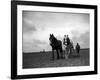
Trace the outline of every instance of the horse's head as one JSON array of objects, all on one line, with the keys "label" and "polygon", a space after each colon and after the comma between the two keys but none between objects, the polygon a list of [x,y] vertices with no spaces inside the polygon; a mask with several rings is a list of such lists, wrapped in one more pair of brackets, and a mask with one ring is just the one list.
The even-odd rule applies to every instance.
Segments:
[{"label": "horse's head", "polygon": [[53,41],[53,34],[50,34],[50,35],[49,39],[52,44]]},{"label": "horse's head", "polygon": [[56,43],[54,42],[58,40],[53,36],[55,35],[51,34],[50,35],[49,39],[51,44],[52,44]]}]

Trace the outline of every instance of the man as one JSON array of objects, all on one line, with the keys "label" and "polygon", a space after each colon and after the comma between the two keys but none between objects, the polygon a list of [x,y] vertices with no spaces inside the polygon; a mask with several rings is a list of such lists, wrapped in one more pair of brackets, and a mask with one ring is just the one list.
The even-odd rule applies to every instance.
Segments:
[{"label": "man", "polygon": [[[63,44],[64,44],[64,48],[66,49],[64,51],[65,54],[64,53],[65,57],[67,59],[69,55],[69,53],[71,53],[71,49],[70,49],[70,40],[68,35],[64,35]],[[69,51],[70,50],[70,52]],[[68,51],[66,52],[66,51]],[[67,54],[66,54],[67,53]]]},{"label": "man", "polygon": [[63,43],[65,46],[69,46],[70,42],[69,36],[67,35],[68,36],[64,35],[64,39]]},{"label": "man", "polygon": [[79,56],[80,54],[79,55],[80,50],[80,46],[78,42],[76,46],[76,51],[78,54]]},{"label": "man", "polygon": [[65,35],[64,35],[63,44],[66,45],[67,45],[67,38],[66,40],[67,36]]}]

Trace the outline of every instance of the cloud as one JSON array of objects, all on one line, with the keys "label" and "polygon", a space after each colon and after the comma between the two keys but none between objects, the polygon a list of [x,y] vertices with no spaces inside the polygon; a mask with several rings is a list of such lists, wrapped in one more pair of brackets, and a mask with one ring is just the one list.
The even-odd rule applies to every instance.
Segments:
[{"label": "cloud", "polygon": [[81,46],[84,48],[89,48],[90,46],[90,34],[91,33],[87,32],[83,34],[81,35],[80,35],[79,39],[81,43]]},{"label": "cloud", "polygon": [[41,44],[39,45],[43,44],[43,45],[47,43],[45,41],[37,40],[34,39],[33,42],[35,44]]},{"label": "cloud", "polygon": [[46,48],[46,51],[47,49],[49,45],[49,44],[44,41],[33,39],[34,40],[30,39],[31,40],[27,39],[29,40],[24,40],[23,43],[23,51],[26,52],[37,52],[42,50]]},{"label": "cloud", "polygon": [[23,18],[22,25],[23,31],[24,33],[28,33],[29,31],[29,33],[33,31],[33,32],[37,30],[35,25],[31,23],[33,22],[25,18]]},{"label": "cloud", "polygon": [[75,45],[77,42],[80,44],[81,48],[89,48],[90,46],[90,33],[89,32],[85,32],[85,33],[78,35],[80,36],[74,36],[77,34],[79,33],[76,33],[72,38],[72,39]]},{"label": "cloud", "polygon": [[23,24],[22,27],[23,25],[23,51],[26,52],[32,52],[39,51],[44,49],[47,50],[51,50],[51,46],[49,44],[49,34],[52,33],[58,38],[56,39],[63,40],[63,38],[66,33],[66,35],[68,34],[73,41],[74,43],[79,42],[82,47],[88,47],[89,45],[89,33],[90,25],[89,21],[90,17],[89,19],[89,14],[75,13],[63,13],[47,12],[30,11],[23,11],[22,17],[23,16],[22,20]]}]

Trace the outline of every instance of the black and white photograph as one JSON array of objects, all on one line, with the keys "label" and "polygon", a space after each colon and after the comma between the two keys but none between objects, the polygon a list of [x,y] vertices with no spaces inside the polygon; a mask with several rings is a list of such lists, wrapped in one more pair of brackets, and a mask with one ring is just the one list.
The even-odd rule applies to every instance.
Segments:
[{"label": "black and white photograph", "polygon": [[[35,78],[40,77],[55,77],[56,75],[61,76],[65,75],[68,76],[73,75],[77,75],[96,74],[97,72],[97,60],[96,62],[97,53],[96,49],[97,45],[96,40],[97,36],[96,32],[97,28],[97,22],[96,24],[97,18],[97,7],[92,5],[82,5],[54,3],[32,2],[27,2],[21,1],[23,2],[18,1],[20,2],[12,2],[12,13],[13,14],[12,21],[12,35],[13,43],[12,41],[13,47],[12,52],[15,52],[14,54],[12,53],[12,67],[14,67],[12,70],[12,76],[17,75],[18,78],[22,78],[35,77]],[[14,43],[16,44],[14,46],[13,42]]]},{"label": "black and white photograph", "polygon": [[22,14],[22,30],[23,34],[22,37],[23,37],[22,41],[23,61],[23,67],[24,69],[31,68],[37,68],[56,67],[66,67],[71,66],[69,67],[76,66],[89,66],[90,62],[89,59],[90,51],[90,16],[89,14],[81,13],[70,13],[64,12],[66,13],[52,12],[46,12],[28,11],[23,11]]}]

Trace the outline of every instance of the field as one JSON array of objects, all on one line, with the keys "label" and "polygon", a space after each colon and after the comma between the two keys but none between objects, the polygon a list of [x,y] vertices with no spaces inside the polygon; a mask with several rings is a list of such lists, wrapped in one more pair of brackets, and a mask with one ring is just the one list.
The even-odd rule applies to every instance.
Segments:
[{"label": "field", "polygon": [[[63,67],[67,66],[65,67],[74,66],[89,66],[89,49],[81,49],[80,52],[80,56],[76,56],[78,55],[76,53],[72,53],[72,55],[70,55],[68,59],[58,59],[60,60],[55,59],[54,62],[52,59],[51,61],[52,53],[50,52],[44,52],[30,53],[23,53],[23,67],[24,69],[33,68],[40,68],[55,67]],[[56,57],[56,54],[55,55]]]}]

